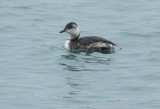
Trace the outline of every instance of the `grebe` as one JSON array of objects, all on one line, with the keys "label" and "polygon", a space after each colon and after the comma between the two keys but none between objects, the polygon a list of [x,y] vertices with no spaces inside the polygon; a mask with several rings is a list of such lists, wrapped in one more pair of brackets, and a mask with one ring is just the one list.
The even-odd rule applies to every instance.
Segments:
[{"label": "grebe", "polygon": [[79,39],[80,35],[80,30],[78,25],[74,22],[71,22],[67,24],[63,30],[58,33],[62,33],[64,32],[68,33],[70,35],[66,41],[64,45],[65,48],[70,51],[75,52],[104,52],[113,51],[115,47],[116,46],[120,48],[121,49],[119,46],[112,42],[103,38],[95,36],[88,36],[80,38]]}]

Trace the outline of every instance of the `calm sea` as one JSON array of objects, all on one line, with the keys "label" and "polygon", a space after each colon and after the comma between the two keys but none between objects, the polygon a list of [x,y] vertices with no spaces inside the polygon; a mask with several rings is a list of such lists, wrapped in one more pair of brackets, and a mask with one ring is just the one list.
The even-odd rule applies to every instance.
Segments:
[{"label": "calm sea", "polygon": [[[0,109],[160,109],[160,0],[60,0],[1,0],[0,7]],[[63,29],[66,24],[72,21],[79,23],[82,37],[91,35],[100,36],[114,42],[120,46],[123,50],[118,50],[113,54],[108,54],[94,53],[87,55],[84,53],[75,54],[67,51],[63,48],[64,43],[68,36],[67,34],[59,34],[59,31]]]}]

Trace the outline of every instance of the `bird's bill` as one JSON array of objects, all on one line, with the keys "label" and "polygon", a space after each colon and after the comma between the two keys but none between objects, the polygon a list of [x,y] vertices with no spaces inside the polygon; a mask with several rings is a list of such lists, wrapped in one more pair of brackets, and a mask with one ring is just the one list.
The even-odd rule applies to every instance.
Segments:
[{"label": "bird's bill", "polygon": [[63,30],[58,33],[62,33],[66,31],[64,30]]}]

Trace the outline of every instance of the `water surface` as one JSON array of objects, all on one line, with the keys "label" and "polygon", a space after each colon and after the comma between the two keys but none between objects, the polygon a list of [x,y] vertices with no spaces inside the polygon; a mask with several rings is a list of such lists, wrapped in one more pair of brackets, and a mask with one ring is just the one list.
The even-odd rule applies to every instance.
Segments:
[{"label": "water surface", "polygon": [[[71,0],[67,1],[49,0],[2,0],[0,6],[0,109],[67,109],[152,109],[160,109],[160,66],[160,42],[160,13],[159,0],[136,0],[132,1],[128,0],[87,0]],[[112,54],[107,54],[95,53],[91,54],[79,53],[71,53],[65,50],[63,46],[68,34],[58,34],[69,21],[77,22],[80,26],[82,36],[95,35],[111,40],[120,46],[123,50],[119,50]]]}]

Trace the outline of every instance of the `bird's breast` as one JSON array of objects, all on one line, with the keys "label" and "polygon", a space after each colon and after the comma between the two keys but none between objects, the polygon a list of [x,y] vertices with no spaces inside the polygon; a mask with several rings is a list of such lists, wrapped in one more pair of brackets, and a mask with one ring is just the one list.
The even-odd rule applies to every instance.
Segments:
[{"label": "bird's breast", "polygon": [[64,45],[65,49],[70,50],[70,40],[66,40]]}]

